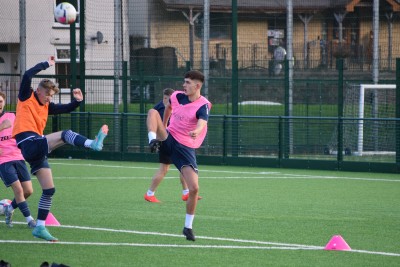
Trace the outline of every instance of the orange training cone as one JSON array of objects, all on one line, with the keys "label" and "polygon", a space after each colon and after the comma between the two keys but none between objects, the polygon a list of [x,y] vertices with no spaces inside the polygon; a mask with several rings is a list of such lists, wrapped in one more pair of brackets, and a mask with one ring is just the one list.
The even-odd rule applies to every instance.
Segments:
[{"label": "orange training cone", "polygon": [[350,247],[342,237],[343,236],[338,235],[334,235],[331,239],[327,244],[324,249],[325,250],[351,250],[351,248]]},{"label": "orange training cone", "polygon": [[47,226],[59,226],[61,225],[55,217],[50,211],[46,219],[45,224]]}]

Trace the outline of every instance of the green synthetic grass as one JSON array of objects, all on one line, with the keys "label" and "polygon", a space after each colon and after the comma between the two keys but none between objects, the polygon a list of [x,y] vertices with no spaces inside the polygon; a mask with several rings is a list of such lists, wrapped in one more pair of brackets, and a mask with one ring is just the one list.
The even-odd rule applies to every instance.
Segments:
[{"label": "green synthetic grass", "polygon": [[[398,225],[400,218],[400,178],[398,174],[358,173],[323,171],[251,168],[200,165],[200,194],[203,198],[198,204],[194,225],[197,242],[187,242],[181,234],[185,216],[185,203],[180,200],[181,190],[177,172],[173,166],[156,193],[162,204],[144,202],[143,196],[150,184],[151,177],[158,167],[157,163],[124,162],[50,159],[57,188],[51,211],[60,223],[62,227],[48,227],[49,231],[61,241],[57,243],[50,243],[33,238],[20,212],[16,211],[14,216],[15,226],[10,229],[0,222],[0,259],[10,262],[13,266],[39,266],[43,261],[61,263],[72,266],[396,266],[400,265],[400,229]],[[322,249],[333,235],[342,235],[353,251],[326,251]],[[35,191],[29,202],[33,215],[37,214],[37,204],[41,191],[36,178],[32,178]],[[2,198],[11,198],[11,190],[2,188],[1,193]]]}]

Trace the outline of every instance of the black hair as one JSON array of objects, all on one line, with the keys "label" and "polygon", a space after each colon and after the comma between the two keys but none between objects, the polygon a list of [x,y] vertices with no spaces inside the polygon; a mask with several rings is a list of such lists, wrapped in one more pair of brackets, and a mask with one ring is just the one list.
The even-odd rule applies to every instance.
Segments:
[{"label": "black hair", "polygon": [[192,70],[187,72],[186,73],[184,77],[184,78],[188,78],[193,80],[197,80],[201,82],[202,83],[204,83],[204,76],[202,72],[196,70]]}]

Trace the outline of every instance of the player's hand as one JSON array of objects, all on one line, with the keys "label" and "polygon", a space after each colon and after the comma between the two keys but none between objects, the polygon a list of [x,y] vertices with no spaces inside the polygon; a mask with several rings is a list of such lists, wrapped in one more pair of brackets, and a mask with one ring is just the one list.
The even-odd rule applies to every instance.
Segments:
[{"label": "player's hand", "polygon": [[83,99],[83,95],[80,89],[78,88],[76,88],[72,90],[73,95],[75,99],[79,102],[81,102]]},{"label": "player's hand", "polygon": [[190,135],[192,139],[196,139],[199,134],[198,131],[194,130],[192,131],[190,131],[189,134]]},{"label": "player's hand", "polygon": [[51,66],[55,65],[55,57],[54,56],[50,56],[48,60],[49,66]]},{"label": "player's hand", "polygon": [[10,120],[6,119],[1,123],[0,124],[0,130],[3,130],[11,127],[12,125]]}]

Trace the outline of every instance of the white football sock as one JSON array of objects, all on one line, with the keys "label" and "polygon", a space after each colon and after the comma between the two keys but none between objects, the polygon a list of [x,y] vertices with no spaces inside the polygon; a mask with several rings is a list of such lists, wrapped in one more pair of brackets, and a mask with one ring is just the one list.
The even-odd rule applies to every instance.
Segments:
[{"label": "white football sock", "polygon": [[155,192],[154,192],[150,190],[147,191],[147,196],[154,196]]},{"label": "white football sock", "polygon": [[190,214],[186,214],[185,225],[186,228],[192,229],[192,226],[194,218],[194,214],[192,215]]},{"label": "white football sock", "polygon": [[149,132],[148,133],[148,134],[149,144],[151,140],[156,139],[156,133],[151,131]]},{"label": "white football sock", "polygon": [[183,191],[182,189],[182,194],[185,195],[189,193],[189,189],[184,189]]},{"label": "white football sock", "polygon": [[27,223],[28,223],[33,220],[35,219],[31,216],[27,216],[29,217],[25,217]]},{"label": "white football sock", "polygon": [[91,145],[94,140],[88,139],[87,139],[84,144],[84,145],[86,148],[90,148]]}]

